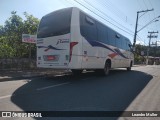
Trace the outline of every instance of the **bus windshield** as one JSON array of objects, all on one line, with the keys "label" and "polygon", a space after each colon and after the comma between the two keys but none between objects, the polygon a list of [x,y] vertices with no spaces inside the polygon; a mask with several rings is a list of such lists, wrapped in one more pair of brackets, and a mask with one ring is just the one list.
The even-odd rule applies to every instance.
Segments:
[{"label": "bus windshield", "polygon": [[38,29],[37,38],[43,38],[48,37],[61,35],[65,34],[70,33],[70,29],[71,19],[72,8],[67,8],[65,9],[59,10],[51,13],[43,17],[42,18]]}]

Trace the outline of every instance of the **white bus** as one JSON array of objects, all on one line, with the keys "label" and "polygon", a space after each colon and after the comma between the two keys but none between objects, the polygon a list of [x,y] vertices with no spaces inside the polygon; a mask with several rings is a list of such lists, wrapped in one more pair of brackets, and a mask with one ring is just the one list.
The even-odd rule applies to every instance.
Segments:
[{"label": "white bus", "polygon": [[82,70],[90,70],[88,69],[100,71],[105,75],[109,74],[108,73],[111,68],[126,68],[130,71],[133,63],[133,55],[131,51],[131,43],[128,38],[125,37],[92,17],[79,9],[75,7],[70,7],[72,8],[67,8],[55,11],[42,17],[37,33],[37,67],[43,68],[64,69],[70,69],[75,74],[82,72]]}]

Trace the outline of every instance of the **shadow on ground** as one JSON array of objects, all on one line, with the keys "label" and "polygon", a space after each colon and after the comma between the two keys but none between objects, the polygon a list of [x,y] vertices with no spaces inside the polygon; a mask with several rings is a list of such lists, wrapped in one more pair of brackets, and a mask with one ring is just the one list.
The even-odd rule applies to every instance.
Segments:
[{"label": "shadow on ground", "polygon": [[[11,101],[25,111],[82,111],[82,113],[85,111],[124,111],[132,102],[139,94],[145,87],[152,78],[152,76],[148,74],[138,71],[127,71],[122,69],[120,70],[115,70],[111,71],[110,75],[106,77],[99,76],[94,72],[90,72],[84,73],[78,76],[74,76],[70,74],[66,75],[59,76],[51,76],[34,79],[29,82],[15,91],[12,97],[11,96]],[[69,120],[82,119],[86,120],[95,119],[99,120],[104,119],[104,120],[109,119],[117,119],[117,117],[107,118],[99,117],[101,118],[91,118],[87,117],[87,118],[80,117],[76,118],[72,117],[53,117],[57,120],[61,120],[65,119]],[[70,83],[61,86],[53,87],[47,89],[41,90],[37,90],[46,86],[56,85],[68,82]],[[54,118],[43,118],[46,119],[52,119]],[[34,118],[37,119],[43,119],[41,118]]]},{"label": "shadow on ground", "polygon": [[65,71],[59,70],[55,71],[48,69],[36,69],[34,70],[0,70],[0,82],[15,81],[25,79],[36,77],[40,77],[45,75],[49,75],[50,73],[50,75],[59,74],[63,73]]}]

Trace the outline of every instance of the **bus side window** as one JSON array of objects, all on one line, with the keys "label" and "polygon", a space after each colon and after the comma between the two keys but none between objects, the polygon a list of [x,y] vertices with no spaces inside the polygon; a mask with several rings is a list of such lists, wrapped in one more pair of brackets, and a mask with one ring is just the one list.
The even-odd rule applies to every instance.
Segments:
[{"label": "bus side window", "polygon": [[108,27],[107,27],[102,24],[98,22],[97,23],[98,37],[98,41],[99,41],[103,43],[109,44],[108,37]]},{"label": "bus side window", "polygon": [[122,48],[122,40],[124,38],[117,33],[115,35],[116,43],[116,47],[121,48]]},{"label": "bus side window", "polygon": [[83,13],[81,11],[80,16],[80,30],[83,37],[85,37],[85,39],[90,40],[96,41],[97,39],[97,29],[95,20],[89,17]]},{"label": "bus side window", "polygon": [[116,46],[115,33],[112,29],[109,28],[108,31],[108,41],[110,45],[115,46]]},{"label": "bus side window", "polygon": [[126,50],[126,48],[127,42],[125,38],[123,36],[122,43],[122,49]]}]

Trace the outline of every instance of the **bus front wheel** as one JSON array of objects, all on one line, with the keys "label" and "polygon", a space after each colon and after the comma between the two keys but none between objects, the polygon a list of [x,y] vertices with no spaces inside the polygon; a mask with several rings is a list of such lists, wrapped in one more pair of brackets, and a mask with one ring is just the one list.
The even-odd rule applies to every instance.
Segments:
[{"label": "bus front wheel", "polygon": [[127,71],[131,71],[132,63],[133,62],[131,62],[129,67],[127,67]]}]

